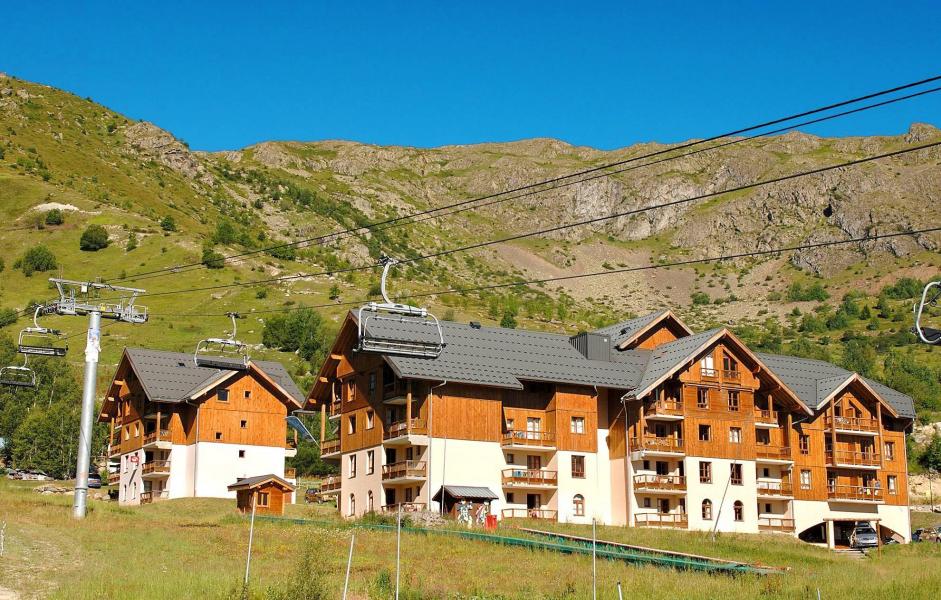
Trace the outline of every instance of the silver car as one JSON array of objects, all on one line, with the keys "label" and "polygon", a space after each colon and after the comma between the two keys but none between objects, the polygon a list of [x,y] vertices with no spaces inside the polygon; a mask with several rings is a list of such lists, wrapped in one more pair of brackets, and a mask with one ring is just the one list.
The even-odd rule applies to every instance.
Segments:
[{"label": "silver car", "polygon": [[871,525],[867,523],[858,523],[854,528],[850,536],[850,545],[854,548],[866,548],[877,547],[879,544],[877,533]]}]

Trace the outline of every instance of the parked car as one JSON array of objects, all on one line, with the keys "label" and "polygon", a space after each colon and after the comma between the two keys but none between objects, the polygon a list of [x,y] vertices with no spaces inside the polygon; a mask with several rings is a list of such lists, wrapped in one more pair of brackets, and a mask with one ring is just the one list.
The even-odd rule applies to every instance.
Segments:
[{"label": "parked car", "polygon": [[941,527],[928,527],[916,529],[913,533],[912,536],[912,542],[941,542]]},{"label": "parked car", "polygon": [[306,504],[310,504],[320,502],[319,495],[319,489],[315,487],[309,487],[306,491],[304,496]]},{"label": "parked car", "polygon": [[99,472],[94,470],[89,472],[88,479],[88,487],[91,489],[100,489],[102,486],[102,480]]},{"label": "parked car", "polygon": [[877,547],[880,543],[876,532],[870,524],[866,523],[857,523],[850,536],[850,545],[854,548],[866,548]]}]

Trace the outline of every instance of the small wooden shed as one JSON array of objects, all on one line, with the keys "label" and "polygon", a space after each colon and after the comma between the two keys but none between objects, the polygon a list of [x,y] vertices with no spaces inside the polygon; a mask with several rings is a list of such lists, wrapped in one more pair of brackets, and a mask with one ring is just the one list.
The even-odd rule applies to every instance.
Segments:
[{"label": "small wooden shed", "polygon": [[285,503],[290,503],[291,495],[296,487],[284,479],[273,474],[238,479],[236,483],[228,486],[228,491],[235,491],[237,496],[237,509],[243,513],[251,513],[254,500],[257,515],[258,514],[283,515]]}]

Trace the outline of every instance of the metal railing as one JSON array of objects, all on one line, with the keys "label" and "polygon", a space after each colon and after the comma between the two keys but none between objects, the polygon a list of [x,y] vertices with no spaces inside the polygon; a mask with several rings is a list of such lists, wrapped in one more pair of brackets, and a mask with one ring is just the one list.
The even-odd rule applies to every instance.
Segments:
[{"label": "metal railing", "polygon": [[530,508],[504,508],[501,513],[503,519],[518,518],[538,519],[549,520],[557,520],[558,510]]},{"label": "metal railing", "polygon": [[556,486],[558,481],[558,475],[557,471],[544,470],[540,469],[515,469],[511,468],[502,470],[502,480],[504,485],[526,485],[549,486]]},{"label": "metal railing", "polygon": [[153,474],[169,474],[170,470],[170,460],[161,460],[159,461],[153,461],[145,463],[142,468],[142,475]]},{"label": "metal railing", "polygon": [[759,495],[770,496],[791,496],[793,493],[793,489],[792,484],[788,481],[773,482],[759,481],[757,484],[757,490]]},{"label": "metal railing", "polygon": [[679,438],[665,437],[646,436],[642,438],[635,437],[631,438],[630,445],[631,450],[638,450],[642,449],[669,452],[683,452],[683,440]]},{"label": "metal railing", "polygon": [[870,451],[864,452],[860,451],[840,450],[826,450],[826,456],[827,462],[832,465],[873,466],[881,466],[881,458],[880,454],[874,451]]},{"label": "metal railing", "polygon": [[759,517],[758,522],[759,531],[795,531],[795,524],[794,519],[788,518]]},{"label": "metal railing", "polygon": [[760,445],[756,445],[756,455],[759,459],[782,460],[791,460],[791,451],[790,447],[783,447],[758,444]]},{"label": "metal railing", "polygon": [[425,477],[427,472],[425,461],[406,460],[382,466],[382,479],[385,480],[409,477]]},{"label": "metal railing", "polygon": [[341,445],[340,441],[337,437],[336,439],[329,439],[321,441],[321,456],[324,456],[332,454],[339,453]]},{"label": "metal railing", "polygon": [[170,441],[170,434],[169,430],[165,429],[159,429],[161,430],[154,431],[145,435],[143,440],[143,444],[147,445],[161,441]]},{"label": "metal railing", "polygon": [[633,481],[636,488],[641,489],[670,490],[687,490],[686,476],[675,476],[651,474],[634,475]]},{"label": "metal railing", "polygon": [[412,418],[411,421],[400,421],[389,424],[386,429],[384,437],[387,440],[411,434],[427,435],[427,426],[424,419],[416,418]]},{"label": "metal railing", "polygon": [[671,513],[649,512],[647,513],[639,513],[635,515],[635,525],[643,527],[661,527],[684,528],[688,527],[688,515],[685,513]]},{"label": "metal railing", "polygon": [[838,484],[840,485],[828,485],[828,499],[845,500],[868,501],[875,502],[882,502],[884,497],[882,488],[875,486],[855,486]]},{"label": "metal railing", "polygon": [[383,505],[379,508],[382,513],[393,514],[397,513],[401,506],[401,512],[406,513],[421,512],[426,510],[426,503],[420,502],[403,502],[392,504]]},{"label": "metal railing", "polygon": [[826,427],[829,429],[834,429],[850,431],[871,432],[878,432],[879,428],[879,424],[877,419],[855,417],[837,416],[827,416],[825,420]]},{"label": "metal railing", "polygon": [[556,446],[555,437],[552,432],[544,431],[510,430],[504,433],[501,446],[545,446],[552,447]]}]

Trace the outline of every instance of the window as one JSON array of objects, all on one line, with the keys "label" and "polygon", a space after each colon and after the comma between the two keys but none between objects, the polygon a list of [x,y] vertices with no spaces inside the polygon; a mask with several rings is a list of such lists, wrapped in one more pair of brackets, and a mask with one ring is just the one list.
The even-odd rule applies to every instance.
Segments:
[{"label": "window", "polygon": [[369,475],[374,473],[374,467],[375,459],[374,452],[375,451],[371,450],[366,453],[367,461],[366,474]]},{"label": "window", "polygon": [[356,434],[356,416],[348,416],[348,434]]},{"label": "window", "polygon": [[723,353],[723,370],[730,372],[736,372],[738,367],[737,362],[729,354]]},{"label": "window", "polygon": [[894,495],[897,493],[897,476],[893,475],[889,475],[887,478],[887,483],[888,493]]},{"label": "window", "polygon": [[701,483],[712,483],[712,466],[711,462],[701,461],[699,463],[699,474]]},{"label": "window", "polygon": [[743,485],[742,464],[732,464],[730,467],[730,481],[732,485]]},{"label": "window", "polygon": [[367,493],[367,504],[366,508],[367,512],[373,512],[374,508],[373,491],[369,490]]},{"label": "window", "polygon": [[257,492],[257,506],[262,507],[269,507],[269,492]]},{"label": "window", "polygon": [[770,476],[770,472],[769,468],[763,468],[762,476],[765,478],[769,478]]},{"label": "window", "polygon": [[222,432],[217,432],[219,431],[215,432],[215,440],[222,440]]},{"label": "window", "polygon": [[[527,417],[527,432],[532,433],[541,432],[541,418],[535,417]],[[530,439],[537,439],[537,436],[534,436]]]},{"label": "window", "polygon": [[574,434],[585,434],[585,421],[584,417],[572,417],[570,424],[570,432]]},{"label": "window", "polygon": [[710,377],[715,377],[716,375],[714,360],[713,354],[705,355],[701,360],[701,372],[703,376]]},{"label": "window", "polygon": [[515,496],[513,492],[510,492],[506,493],[506,503],[511,504],[515,503]]},{"label": "window", "polygon": [[130,439],[130,431],[128,427],[124,427],[123,430],[124,435],[124,439],[126,440]]},{"label": "window", "polygon": [[139,423],[135,423],[134,430],[134,437],[139,437],[140,435],[140,425]]},{"label": "window", "polygon": [[885,442],[884,447],[884,451],[886,460],[894,460],[895,453],[894,449],[895,449],[895,442]]},{"label": "window", "polygon": [[742,439],[742,429],[738,427],[731,427],[729,431],[729,443],[741,443]]},{"label": "window", "polygon": [[355,496],[352,494],[350,494],[349,499],[349,505],[348,516],[355,516]]},{"label": "window", "polygon": [[355,399],[355,382],[353,378],[351,378],[346,381],[345,390],[346,399],[349,403]]},{"label": "window", "polygon": [[507,418],[506,421],[506,427],[507,431],[514,431],[514,427],[515,421],[513,418]]},{"label": "window", "polygon": [[699,435],[699,441],[710,441],[711,437],[711,426],[709,425],[700,424],[698,427]]},{"label": "window", "polygon": [[217,399],[220,402],[228,402],[229,398],[229,389],[218,389],[216,393]]},{"label": "window", "polygon": [[765,503],[764,508],[764,512],[767,513],[772,513],[772,505],[769,503]]},{"label": "window", "polygon": [[348,475],[349,478],[355,478],[357,469],[357,458],[355,454],[348,456],[348,468],[349,466]]},{"label": "window", "polygon": [[728,404],[728,408],[730,411],[737,412],[740,410],[740,399],[738,391],[728,391],[727,394]]},{"label": "window", "polygon": [[573,510],[574,516],[585,516],[585,506],[584,497],[580,494],[576,494],[573,499]]},{"label": "window", "polygon": [[650,470],[650,461],[648,460],[643,460],[643,470]]},{"label": "window", "polygon": [[709,407],[708,389],[704,388],[697,388],[697,408],[702,409],[708,409]]},{"label": "window", "polygon": [[246,429],[247,427],[247,420],[241,420],[240,422],[240,426],[242,429]]},{"label": "window", "polygon": [[573,478],[585,478],[585,457],[581,455],[572,455],[571,460],[571,472]]},{"label": "window", "polygon": [[740,501],[734,501],[733,508],[734,520],[739,522],[744,521],[744,504]]},{"label": "window", "polygon": [[244,398],[247,399],[251,398],[251,390],[244,390],[243,395],[244,393]]},{"label": "window", "polygon": [[413,497],[412,488],[408,487],[410,488],[405,488],[405,502],[408,503],[413,501]]},{"label": "window", "polygon": [[799,434],[799,446],[800,454],[805,455],[809,455],[810,438],[809,435],[803,434]]},{"label": "window", "polygon": [[800,486],[802,490],[807,490],[811,489],[812,485],[812,475],[810,470],[800,470]]},{"label": "window", "polygon": [[646,508],[651,508],[652,504],[651,503],[651,498],[646,496],[643,500],[643,507]]},{"label": "window", "polygon": [[706,499],[702,501],[701,508],[703,520],[712,520],[712,503],[710,499]]},{"label": "window", "polygon": [[372,372],[368,374],[368,398],[371,404],[376,400],[377,376],[376,372]]},{"label": "window", "polygon": [[765,429],[757,429],[755,433],[756,437],[756,443],[760,445],[770,445],[770,434],[769,430]]},{"label": "window", "polygon": [[374,428],[374,410],[366,410],[366,429],[368,430]]},{"label": "window", "polygon": [[509,464],[514,464],[515,462],[515,455],[511,453],[507,453],[509,454],[506,454],[506,462]]},{"label": "window", "polygon": [[238,457],[241,458],[245,458],[245,452],[247,452],[243,449],[240,449],[238,452]]}]

